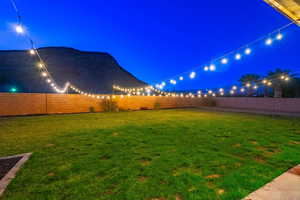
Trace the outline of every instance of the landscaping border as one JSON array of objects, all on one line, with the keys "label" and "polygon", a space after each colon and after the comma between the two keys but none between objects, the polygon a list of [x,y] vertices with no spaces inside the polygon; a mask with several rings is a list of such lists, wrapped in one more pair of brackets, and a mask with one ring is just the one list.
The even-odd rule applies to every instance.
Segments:
[{"label": "landscaping border", "polygon": [[22,157],[15,165],[14,167],[10,169],[6,175],[0,180],[0,198],[3,195],[6,188],[9,184],[14,177],[15,179],[16,174],[20,169],[23,164],[29,159],[32,154],[33,153],[23,153],[25,154],[13,155],[15,156],[1,157],[0,160],[1,160],[18,157]]}]

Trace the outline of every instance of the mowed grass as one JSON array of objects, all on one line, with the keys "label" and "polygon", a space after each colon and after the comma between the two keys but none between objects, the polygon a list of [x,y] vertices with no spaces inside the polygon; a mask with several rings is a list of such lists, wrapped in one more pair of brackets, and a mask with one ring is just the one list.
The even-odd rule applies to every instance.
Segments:
[{"label": "mowed grass", "polygon": [[5,118],[0,118],[0,156],[5,156],[27,152],[33,152],[32,156],[9,186],[1,200],[96,200],[197,200],[222,199],[231,200],[240,199],[263,185],[290,168],[300,163],[300,120],[295,118],[286,118],[230,113],[210,112],[193,109],[178,109],[174,110],[140,111],[134,112],[84,114]]}]

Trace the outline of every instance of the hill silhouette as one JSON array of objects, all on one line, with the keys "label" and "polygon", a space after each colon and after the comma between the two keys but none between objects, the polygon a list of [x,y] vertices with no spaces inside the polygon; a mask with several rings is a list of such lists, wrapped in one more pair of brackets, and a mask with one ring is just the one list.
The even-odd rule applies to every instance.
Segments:
[{"label": "hill silhouette", "polygon": [[[41,56],[47,65],[49,71],[60,86],[62,86],[68,81],[70,82],[80,89],[86,91],[93,93],[111,93],[113,84],[119,85],[125,87],[141,87],[147,84],[139,80],[130,73],[121,67],[115,59],[109,53],[94,52],[80,51],[72,48],[60,47],[46,47],[38,49]],[[7,92],[12,87],[16,87],[19,92],[48,93],[53,92],[53,91],[41,76],[37,68],[38,58],[35,56],[28,55],[28,51],[20,50],[0,50],[0,92]]]}]

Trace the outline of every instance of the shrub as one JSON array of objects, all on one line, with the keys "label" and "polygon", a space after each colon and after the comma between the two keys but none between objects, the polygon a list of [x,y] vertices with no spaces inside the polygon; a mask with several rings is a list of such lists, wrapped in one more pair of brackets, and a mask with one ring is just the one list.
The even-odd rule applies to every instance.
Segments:
[{"label": "shrub", "polygon": [[103,101],[102,99],[101,106],[104,112],[118,112],[119,110],[117,103],[117,102],[112,99],[104,99]]}]

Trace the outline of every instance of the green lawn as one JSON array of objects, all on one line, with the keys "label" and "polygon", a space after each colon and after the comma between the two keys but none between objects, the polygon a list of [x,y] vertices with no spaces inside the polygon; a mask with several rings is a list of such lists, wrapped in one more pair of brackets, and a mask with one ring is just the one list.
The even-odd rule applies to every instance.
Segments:
[{"label": "green lawn", "polygon": [[168,199],[179,200],[196,200],[222,199],[231,200],[240,199],[300,162],[300,119],[229,113],[210,112],[193,109],[179,109],[175,110],[140,111],[134,112],[77,114],[10,118],[0,118],[0,157],[28,152],[34,152],[32,156],[9,186],[2,200],[97,200],[164,200]]}]

